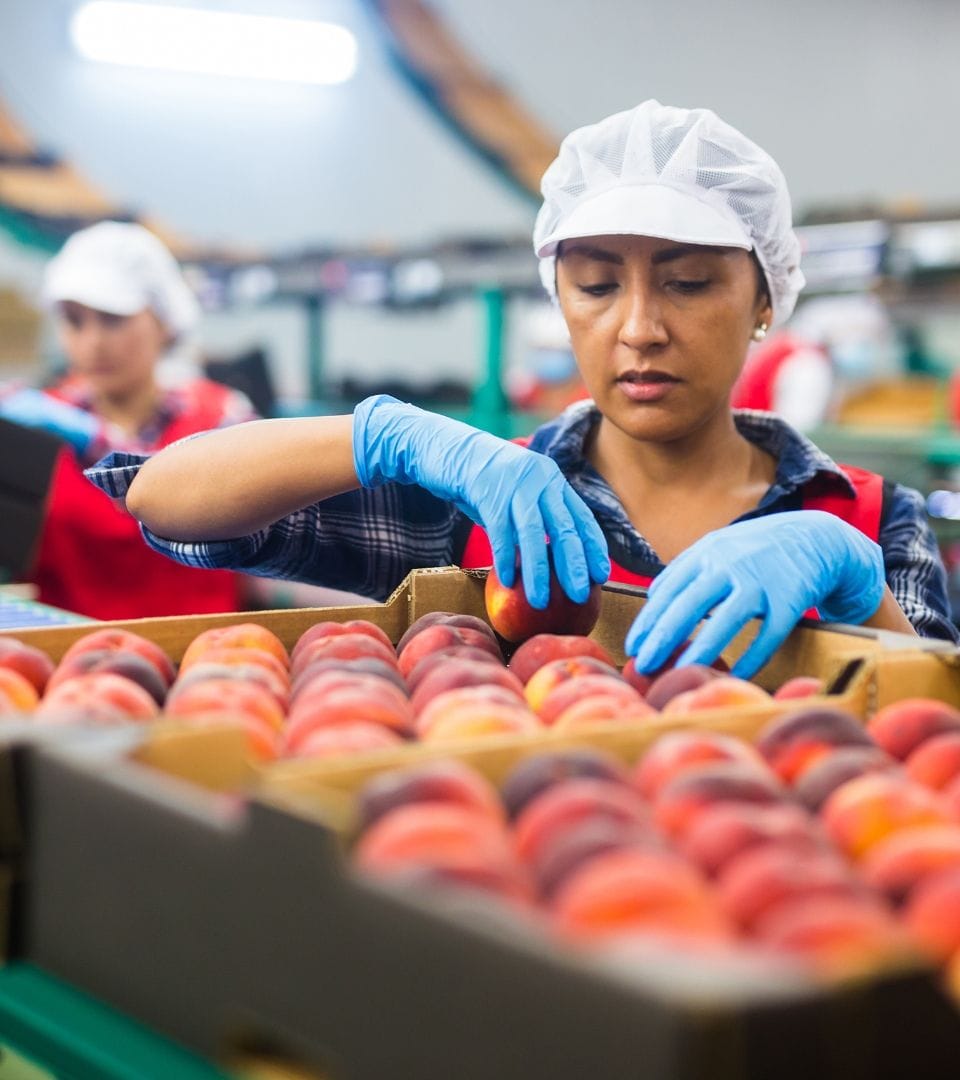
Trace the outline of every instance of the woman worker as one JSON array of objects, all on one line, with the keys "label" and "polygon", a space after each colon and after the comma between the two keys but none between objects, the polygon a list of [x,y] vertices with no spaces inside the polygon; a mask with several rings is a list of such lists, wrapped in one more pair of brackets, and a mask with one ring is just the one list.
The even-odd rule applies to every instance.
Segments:
[{"label": "woman worker", "polygon": [[55,433],[70,445],[58,458],[49,494],[44,524],[30,580],[37,585],[40,601],[97,618],[121,618],[237,610],[239,576],[224,569],[213,574],[172,563],[145,545],[137,523],[83,479],[82,469],[113,448],[150,453],[186,435],[257,417],[246,396],[204,378],[182,378],[167,386],[157,374],[161,357],[195,325],[199,308],[173,256],[155,235],[138,224],[104,222],[75,233],[47,266],[43,286],[43,301],[54,310],[68,370],[62,379],[46,389],[22,388],[0,397],[0,417]]},{"label": "woman worker", "polygon": [[413,567],[490,564],[509,585],[517,546],[525,591],[536,607],[548,598],[547,536],[560,582],[572,599],[584,600],[591,580],[653,581],[647,603],[629,632],[625,646],[643,672],[658,669],[707,614],[711,616],[679,662],[711,662],[750,618],[762,619],[759,632],[733,668],[739,676],[755,673],[809,608],[828,619],[952,639],[943,570],[918,494],[859,470],[840,467],[784,422],[769,414],[731,411],[730,394],[750,342],[790,314],[802,281],[786,183],[772,158],[708,110],[671,108],[651,101],[570,134],[544,177],[534,240],[545,286],[558,300],[591,401],[579,402],[536,431],[525,448],[384,396],[365,399],[350,416],[264,421],[181,443],[149,460],[118,454],[88,474],[142,521],[151,544],[188,564],[302,578],[384,597]]}]

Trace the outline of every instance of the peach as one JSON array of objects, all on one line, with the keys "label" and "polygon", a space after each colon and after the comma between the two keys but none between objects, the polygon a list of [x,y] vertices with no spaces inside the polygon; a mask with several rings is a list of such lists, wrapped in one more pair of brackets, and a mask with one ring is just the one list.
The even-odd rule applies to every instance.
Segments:
[{"label": "peach", "polygon": [[578,938],[592,938],[621,934],[626,930],[641,930],[685,938],[725,939],[730,935],[729,927],[697,871],[678,856],[668,851],[628,848],[599,854],[585,862],[567,877],[554,897],[552,907],[557,928],[565,935]]},{"label": "peach", "polygon": [[918,826],[949,823],[947,815],[934,793],[894,772],[880,772],[858,777],[843,784],[834,790],[822,807],[820,815],[827,833],[837,846],[852,858],[860,859],[875,845],[894,832]]},{"label": "peach", "polygon": [[684,835],[680,849],[687,858],[709,876],[715,876],[740,854],[771,844],[781,850],[811,851],[826,848],[825,839],[815,821],[797,806],[790,804],[755,805],[748,803],[731,802],[705,808]]},{"label": "peach", "polygon": [[280,681],[288,690],[290,685],[290,674],[286,665],[271,653],[261,649],[226,646],[222,647],[214,646],[197,654],[187,665],[181,664],[178,679],[182,679],[185,674],[200,663],[243,667],[258,666],[264,668],[270,675],[274,681]]},{"label": "peach", "polygon": [[364,657],[375,658],[389,665],[396,666],[396,655],[392,647],[385,645],[380,641],[365,634],[347,634],[316,638],[302,648],[291,666],[291,676],[294,680],[312,663],[321,659],[349,660]]},{"label": "peach", "polygon": [[[752,683],[732,676],[719,675],[698,687],[672,697],[662,709],[663,714],[680,715],[707,709],[726,709],[746,707],[753,705],[769,705],[773,699],[766,691]],[[648,704],[653,704],[648,693]]]},{"label": "peach", "polygon": [[575,704],[595,697],[602,696],[619,701],[623,710],[644,707],[652,714],[654,710],[646,707],[641,696],[631,687],[611,667],[610,674],[588,674],[561,682],[548,692],[541,702],[537,712],[544,724],[551,726],[561,714]]},{"label": "peach", "polygon": [[862,745],[837,748],[818,758],[805,769],[794,784],[794,795],[810,811],[817,812],[832,792],[847,781],[868,773],[899,769],[898,763],[885,752],[875,745]]},{"label": "peach", "polygon": [[554,785],[571,778],[584,777],[604,780],[625,785],[629,783],[629,773],[625,766],[613,755],[597,749],[581,748],[537,753],[520,761],[508,774],[501,788],[501,797],[511,819],[515,818],[531,801]]},{"label": "peach", "polygon": [[4,700],[9,706],[0,710],[4,713],[30,713],[36,708],[39,701],[39,695],[33,683],[24,675],[12,668],[0,666],[0,692]]},{"label": "peach", "polygon": [[[677,662],[692,642],[688,639],[675,648],[664,664],[654,672],[643,674],[637,671],[633,657],[629,657],[622,668],[622,677],[644,696],[646,697],[651,687],[661,676],[676,668]],[[657,694],[660,703],[653,706],[660,709],[671,696],[700,684],[700,680],[709,677],[708,673],[721,674],[729,673],[730,667],[722,657],[718,657],[709,665],[692,664],[676,670],[698,672],[695,681],[685,684],[686,677],[679,682],[684,685],[670,691],[671,686],[678,685],[674,680],[668,680]]]},{"label": "peach", "polygon": [[159,714],[157,703],[140,685],[120,675],[106,672],[79,675],[48,691],[36,710],[36,718],[51,721],[89,720],[95,723],[112,724],[135,720],[151,720]]},{"label": "peach", "polygon": [[868,731],[876,743],[898,760],[904,761],[919,744],[932,736],[951,731],[960,731],[960,711],[945,703],[934,699],[920,698],[911,698],[892,703],[878,710],[868,723]]},{"label": "peach", "polygon": [[748,932],[765,916],[787,901],[818,896],[855,896],[864,894],[864,887],[853,875],[850,869],[834,852],[812,849],[800,850],[793,846],[781,847],[774,843],[752,848],[733,858],[720,873],[717,882],[718,897],[721,908],[731,920]]},{"label": "peach", "polygon": [[502,656],[499,646],[492,637],[480,631],[466,627],[438,623],[421,630],[410,637],[398,653],[398,668],[405,677],[409,676],[418,663],[431,653],[452,647],[466,645],[481,649],[487,652],[498,660],[502,661]]},{"label": "peach", "polygon": [[522,698],[518,698],[512,689],[491,684],[484,685],[459,687],[434,696],[415,717],[414,726],[418,736],[425,737],[439,720],[469,710],[475,711],[491,708],[496,711],[505,710],[522,713],[529,717],[533,717]]},{"label": "peach", "polygon": [[435,625],[445,625],[469,629],[480,633],[489,637],[490,641],[496,644],[496,637],[493,630],[489,624],[479,617],[463,613],[444,611],[433,611],[426,613],[415,620],[407,629],[401,637],[397,645],[397,653],[401,652],[411,638],[415,637],[421,631]]},{"label": "peach", "polygon": [[562,683],[588,675],[600,675],[613,679],[619,678],[615,670],[603,662],[593,657],[585,656],[576,656],[570,658],[551,661],[541,667],[530,678],[525,685],[524,694],[528,704],[533,711],[539,713],[548,695]]},{"label": "peach", "polygon": [[[636,674],[637,679],[652,678],[644,694],[645,699],[654,709],[663,709],[674,697],[698,688],[718,677],[718,670],[704,665],[694,664],[679,668],[670,668],[652,677]],[[634,661],[628,660],[626,668],[630,667]]]},{"label": "peach", "polygon": [[813,707],[799,710],[777,719],[764,727],[757,739],[757,749],[783,781],[791,784],[814,762],[839,746],[875,746],[874,742],[854,715],[846,711],[830,707]]},{"label": "peach", "polygon": [[621,694],[598,693],[584,697],[568,707],[553,721],[552,726],[557,732],[565,732],[587,730],[599,724],[616,723],[626,725],[641,723],[657,713],[640,698],[636,701],[625,703]]},{"label": "peach", "polygon": [[419,681],[416,689],[411,695],[411,703],[415,713],[419,713],[437,696],[454,689],[479,686],[497,686],[508,691],[525,705],[523,686],[519,679],[505,667],[455,658],[451,658],[447,663],[436,668]]},{"label": "peach", "polygon": [[487,615],[492,626],[501,637],[510,642],[523,642],[539,634],[588,635],[595,625],[600,615],[602,592],[599,584],[592,582],[585,603],[576,603],[563,591],[552,565],[552,556],[548,545],[548,557],[550,561],[549,597],[546,607],[541,610],[532,607],[524,591],[518,556],[514,584],[508,588],[499,579],[494,568],[490,569],[485,585],[485,602]]},{"label": "peach", "polygon": [[279,731],[284,725],[284,712],[271,691],[259,683],[228,678],[213,678],[190,683],[177,683],[170,691],[164,712],[168,716],[182,718],[198,713],[228,715],[242,717],[249,715],[257,716],[271,726],[274,731]]},{"label": "peach", "polygon": [[955,777],[960,776],[960,730],[933,736],[914,749],[906,760],[905,769],[907,776],[913,780],[935,790],[944,789]]},{"label": "peach", "polygon": [[326,637],[359,634],[366,635],[379,642],[394,652],[393,644],[387,634],[374,623],[368,620],[355,619],[342,622],[322,621],[314,624],[301,634],[290,653],[291,664],[295,661],[299,653],[312,641]]},{"label": "peach", "polygon": [[904,923],[919,945],[938,962],[944,962],[960,950],[960,868],[950,868],[938,872],[917,885],[909,899],[903,913]]},{"label": "peach", "polygon": [[0,668],[10,668],[25,678],[34,686],[39,696],[43,693],[48,680],[54,669],[54,662],[44,651],[14,638],[0,637]]},{"label": "peach", "polygon": [[315,729],[300,740],[293,756],[300,758],[323,758],[354,754],[385,749],[395,749],[404,745],[404,740],[399,734],[381,724],[368,721],[358,721],[327,728]]},{"label": "peach", "polygon": [[256,683],[263,686],[272,694],[281,710],[286,711],[289,703],[289,690],[287,682],[273,671],[263,665],[254,663],[244,664],[208,662],[201,660],[194,664],[176,680],[174,687],[178,692],[190,685],[214,679],[222,679]]},{"label": "peach", "polygon": [[170,658],[160,646],[143,636],[127,630],[106,628],[87,633],[72,644],[62,656],[58,666],[69,669],[74,657],[85,652],[100,650],[132,651],[140,654],[153,663],[167,687],[174,681],[176,671]]},{"label": "peach", "polygon": [[48,690],[74,677],[91,672],[111,672],[130,679],[144,688],[159,705],[163,704],[169,687],[153,663],[141,654],[129,650],[95,649],[75,655],[69,665],[62,665],[55,669],[48,682]]},{"label": "peach", "polygon": [[381,773],[365,784],[357,797],[357,812],[358,828],[367,830],[374,822],[399,806],[412,803],[435,802],[450,803],[469,808],[501,825],[505,822],[504,810],[496,791],[487,779],[478,772],[457,760],[449,759],[418,764],[405,768]]},{"label": "peach", "polygon": [[485,650],[472,646],[460,644],[440,649],[427,655],[417,662],[407,675],[406,680],[411,694],[416,690],[421,680],[437,668],[452,659],[463,659],[498,667],[504,667],[502,657]]},{"label": "peach", "polygon": [[309,685],[315,677],[331,671],[370,675],[381,678],[393,685],[406,696],[408,690],[406,681],[400,673],[395,663],[389,663],[374,657],[357,657],[350,659],[324,658],[316,659],[306,664],[293,680],[291,688],[291,698],[296,699]]},{"label": "peach", "polygon": [[575,656],[590,656],[614,668],[614,661],[603,647],[585,635],[541,633],[528,639],[516,649],[509,662],[509,669],[525,684],[534,673],[546,663]]},{"label": "peach", "polygon": [[960,821],[960,776],[949,783],[942,791],[942,804],[946,812],[951,819],[955,821]]},{"label": "peach", "polygon": [[517,854],[525,863],[530,864],[538,858],[540,852],[556,835],[585,820],[608,820],[640,826],[648,825],[649,818],[648,810],[637,794],[624,784],[591,777],[574,777],[552,785],[527,803],[516,819],[514,825],[514,843]]},{"label": "peach", "polygon": [[664,848],[663,840],[650,830],[632,823],[600,818],[585,820],[562,831],[540,849],[532,868],[538,892],[548,902],[567,877],[585,862],[604,852],[629,848]]},{"label": "peach", "polygon": [[705,808],[718,802],[747,802],[757,804],[773,804],[782,802],[786,797],[786,790],[772,772],[751,762],[729,760],[707,763],[681,772],[664,784],[659,790],[654,803],[654,816],[659,827],[679,841]]},{"label": "peach", "polygon": [[777,951],[800,955],[826,976],[836,977],[879,966],[912,954],[914,950],[907,936],[888,910],[877,902],[865,897],[845,895],[826,895],[800,898],[777,906],[754,927],[755,938]]},{"label": "peach", "polygon": [[764,775],[769,771],[754,747],[737,737],[706,731],[676,731],[660,736],[647,751],[636,765],[633,776],[633,784],[644,798],[654,800],[665,784],[684,771],[710,762],[733,761],[753,766]]},{"label": "peach", "polygon": [[772,695],[776,701],[791,700],[821,695],[826,692],[826,685],[823,679],[812,676],[795,676],[782,684]]},{"label": "peach", "polygon": [[861,876],[868,884],[895,904],[902,904],[918,884],[935,872],[951,867],[960,867],[960,825],[931,825],[911,828],[892,834],[871,848],[860,865]]},{"label": "peach", "polygon": [[213,712],[197,712],[177,717],[177,721],[192,728],[238,726],[244,731],[249,755],[260,763],[267,763],[277,759],[279,750],[279,741],[277,729],[263,717],[249,712],[241,714],[235,713],[226,714],[220,710]]},{"label": "peach", "polygon": [[299,695],[288,716],[282,746],[285,753],[294,753],[307,734],[316,729],[363,721],[379,723],[405,736],[413,731],[413,713],[406,698],[389,683],[375,676],[341,676],[331,672],[317,677],[307,690]]},{"label": "peach", "polygon": [[493,704],[477,704],[466,706],[435,719],[421,736],[424,742],[471,740],[479,736],[496,735],[531,735],[541,731],[542,727],[536,715],[522,708]]},{"label": "peach", "polygon": [[285,667],[289,665],[289,658],[285,647],[276,634],[260,624],[252,622],[210,628],[196,635],[187,647],[181,659],[180,669],[184,670],[197,660],[204,653],[213,648],[237,648],[261,650],[273,654]]}]

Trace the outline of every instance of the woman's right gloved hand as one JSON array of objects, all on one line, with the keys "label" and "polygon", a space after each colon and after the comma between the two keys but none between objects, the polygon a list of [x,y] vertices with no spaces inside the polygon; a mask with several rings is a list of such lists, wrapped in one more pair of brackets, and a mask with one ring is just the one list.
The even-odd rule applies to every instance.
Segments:
[{"label": "woman's right gloved hand", "polygon": [[85,453],[99,430],[100,424],[97,418],[84,410],[57,399],[35,388],[25,387],[0,397],[0,417],[25,426],[43,429],[65,440],[80,454]]},{"label": "woman's right gloved hand", "polygon": [[559,582],[569,597],[580,604],[586,600],[591,582],[604,582],[611,572],[605,539],[594,517],[552,459],[465,424],[417,408],[384,394],[365,399],[354,409],[353,456],[358,479],[365,488],[389,482],[416,484],[451,502],[486,530],[490,539],[496,573],[505,585],[513,585],[516,549],[519,545],[523,587],[532,606],[545,609],[549,596],[549,565],[546,542],[548,537]]}]

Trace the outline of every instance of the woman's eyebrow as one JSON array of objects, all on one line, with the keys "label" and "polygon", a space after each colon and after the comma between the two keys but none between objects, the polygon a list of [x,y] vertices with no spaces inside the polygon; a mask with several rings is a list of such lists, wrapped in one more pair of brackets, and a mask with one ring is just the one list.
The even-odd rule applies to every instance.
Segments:
[{"label": "woman's eyebrow", "polygon": [[655,265],[676,260],[689,255],[706,255],[726,254],[735,249],[726,246],[712,245],[696,245],[686,244],[682,246],[663,249],[654,253],[651,257],[651,262]]},{"label": "woman's eyebrow", "polygon": [[580,243],[565,243],[561,250],[560,257],[575,254],[597,261],[610,263],[623,266],[623,258],[614,252]]}]

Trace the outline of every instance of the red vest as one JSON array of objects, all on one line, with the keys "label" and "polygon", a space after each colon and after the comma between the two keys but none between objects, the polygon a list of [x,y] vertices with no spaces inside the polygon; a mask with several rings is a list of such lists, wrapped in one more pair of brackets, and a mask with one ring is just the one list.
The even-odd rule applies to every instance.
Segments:
[{"label": "red vest", "polygon": [[785,362],[801,347],[808,351],[820,351],[817,345],[800,340],[786,333],[779,333],[770,340],[754,348],[749,352],[746,362],[732,392],[731,407],[767,411],[774,411],[774,391],[777,374]]},{"label": "red vest", "polygon": [[[98,619],[119,619],[237,611],[239,604],[238,576],[232,571],[188,568],[148,548],[136,521],[84,477],[78,460],[68,448],[59,455],[50,487],[44,527],[30,580],[39,587],[39,601]],[[214,391],[209,405],[173,420],[157,442],[157,449],[187,435],[218,426],[222,417],[221,400]]]}]

